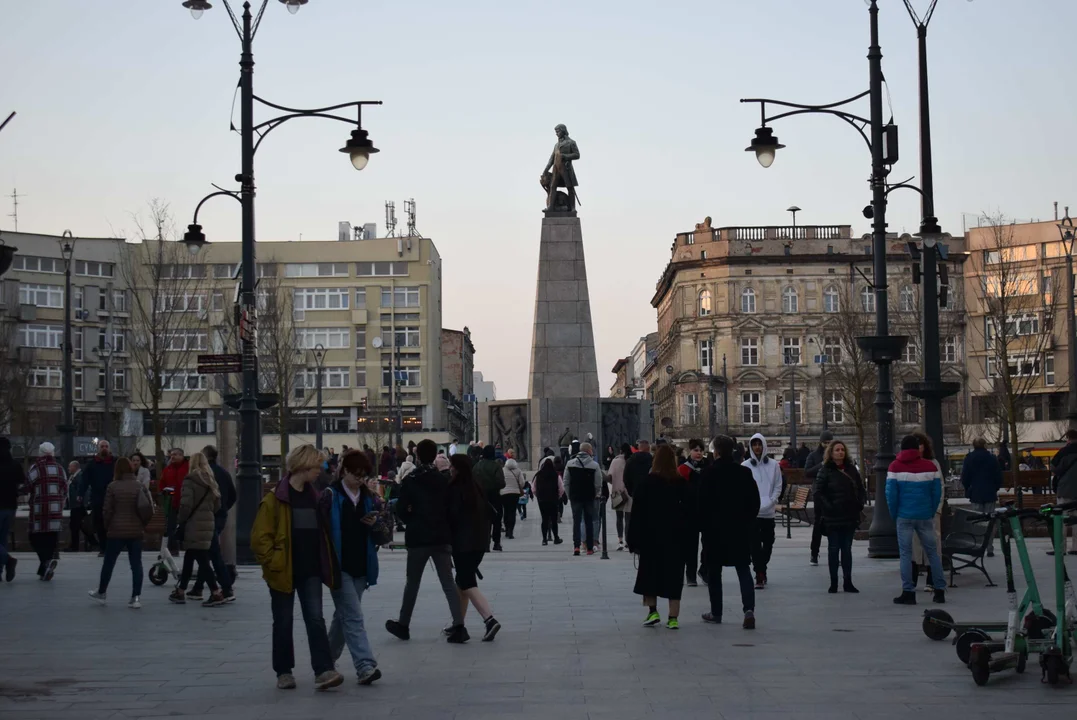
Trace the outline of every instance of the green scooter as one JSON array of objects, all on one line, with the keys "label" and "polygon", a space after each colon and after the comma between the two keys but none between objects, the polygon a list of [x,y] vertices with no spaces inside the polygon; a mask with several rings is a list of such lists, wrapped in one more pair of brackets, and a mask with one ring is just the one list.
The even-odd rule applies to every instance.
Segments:
[{"label": "green scooter", "polygon": [[1077,594],[1065,568],[1065,526],[1077,526],[1077,517],[1067,517],[1067,511],[1077,510],[1077,501],[1062,505],[1046,505],[1041,508],[1042,515],[1051,522],[1052,542],[1055,553],[1054,560],[1057,621],[1048,646],[1040,653],[1041,680],[1055,686],[1063,675],[1072,683],[1070,668],[1077,645]]},{"label": "green scooter", "polygon": [[[1034,575],[1032,571],[1021,522],[1021,517],[1032,517],[1038,515],[1037,510],[1019,510],[1007,505],[990,514],[979,515],[971,519],[975,522],[986,522],[993,519],[999,519],[999,536],[1008,579],[1013,577],[1012,554],[1008,549],[1012,538],[1015,542],[1026,584],[1026,590],[1016,610],[1018,618],[1024,618],[1022,628],[1028,638],[1042,638],[1044,632],[1055,624],[1055,617],[1050,611],[1043,608]],[[955,622],[946,610],[930,609],[924,612],[922,628],[926,636],[933,640],[942,641],[953,631],[955,635],[953,642],[958,656],[963,665],[968,665],[971,646],[976,643],[991,641],[994,633],[1006,633],[1009,621],[971,622]]]}]

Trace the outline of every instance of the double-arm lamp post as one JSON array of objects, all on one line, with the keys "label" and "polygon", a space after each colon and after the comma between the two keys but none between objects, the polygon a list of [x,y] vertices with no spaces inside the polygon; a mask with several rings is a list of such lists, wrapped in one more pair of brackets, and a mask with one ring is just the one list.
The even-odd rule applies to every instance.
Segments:
[{"label": "double-arm lamp post", "polygon": [[[830,114],[846,122],[860,133],[871,152],[872,170],[869,182],[872,192],[872,203],[865,210],[865,217],[872,218],[873,278],[875,298],[875,335],[858,338],[858,345],[870,361],[877,365],[878,381],[875,402],[878,432],[878,445],[874,466],[876,487],[874,512],[869,532],[869,557],[897,557],[896,527],[885,500],[885,485],[888,466],[894,458],[894,406],[891,377],[891,364],[899,358],[908,338],[889,334],[886,244],[886,180],[890,166],[897,162],[897,126],[883,121],[882,55],[879,40],[877,0],[869,0],[870,34],[869,59],[869,90],[842,101],[821,105],[808,105],[758,98],[741,100],[760,105],[762,122],[747,150],[753,152],[764,169],[773,163],[776,151],[784,147],[767,124],[786,117],[804,114]],[[868,96],[870,113],[868,119],[847,112],[841,108]],[[767,103],[791,109],[772,116],[766,114]]]},{"label": "double-arm lamp post", "polygon": [[1075,240],[1077,231],[1067,211],[1066,215],[1059,224],[1059,229],[1066,258],[1067,276],[1067,316],[1068,372],[1069,380],[1067,417],[1071,429],[1077,429],[1077,318],[1075,318],[1075,302],[1074,297],[1075,287],[1073,253]]},{"label": "double-arm lamp post", "polygon": [[[242,44],[240,60],[241,173],[234,179],[241,184],[238,192],[220,189],[199,202],[184,240],[194,255],[208,242],[197,221],[198,209],[211,197],[227,195],[239,201],[242,207],[242,260],[239,301],[236,312],[239,327],[242,358],[242,391],[238,400],[240,420],[240,457],[237,478],[237,559],[241,564],[254,562],[249,546],[251,528],[262,496],[260,411],[275,404],[275,399],[265,396],[259,397],[256,346],[256,285],[254,156],[260,144],[273,129],[292,119],[303,117],[315,117],[335,120],[355,126],[341,152],[347,153],[357,171],[365,168],[371,154],[378,152],[360,123],[363,105],[380,105],[382,101],[357,101],[315,109],[297,109],[275,104],[255,95],[253,89],[254,62],[252,44],[269,0],[262,0],[256,15],[252,15],[250,2],[244,2],[242,15],[238,20],[227,0],[222,0]],[[262,105],[284,112],[277,117],[255,124],[253,108],[255,100]],[[213,5],[206,0],[185,0],[182,4],[196,20]],[[280,0],[293,14],[309,0]],[[332,113],[345,108],[355,108],[355,120]]]},{"label": "double-arm lamp post", "polygon": [[74,397],[73,393],[74,381],[73,371],[72,312],[73,299],[72,286],[72,269],[75,239],[70,230],[65,230],[60,240],[61,254],[64,261],[65,275],[63,357],[63,378],[61,423],[56,427],[61,437],[61,455],[65,463],[70,463],[74,458],[74,433],[76,428],[74,418]]},{"label": "double-arm lamp post", "polygon": [[323,385],[324,363],[326,350],[324,346],[319,343],[311,351],[315,362],[316,380],[316,446],[319,450],[323,448]]}]

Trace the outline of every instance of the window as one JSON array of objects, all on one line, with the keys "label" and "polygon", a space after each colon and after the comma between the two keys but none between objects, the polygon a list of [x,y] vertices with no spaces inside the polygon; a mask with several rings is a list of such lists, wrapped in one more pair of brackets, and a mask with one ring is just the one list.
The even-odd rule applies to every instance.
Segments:
[{"label": "window", "polygon": [[62,368],[56,367],[35,367],[30,370],[28,374],[28,384],[31,387],[44,388],[61,388],[63,375]]},{"label": "window", "polygon": [[828,391],[825,400],[825,410],[828,423],[839,424],[843,424],[845,420],[844,417],[844,407],[842,398],[840,392],[836,391]]},{"label": "window", "polygon": [[801,365],[801,338],[797,337],[793,338],[785,337],[782,340],[782,356],[784,365]]},{"label": "window", "polygon": [[122,290],[113,290],[111,294],[112,298],[112,312],[123,313],[128,312],[127,305],[127,299],[126,292]]},{"label": "window", "polygon": [[98,351],[103,352],[106,348],[106,343],[111,346],[112,351],[116,353],[126,353],[126,337],[123,330],[113,330],[111,336],[103,329],[98,335]]},{"label": "window", "polygon": [[[1007,357],[1009,373],[1011,377],[1032,377],[1040,375],[1041,367],[1040,361],[1037,357],[1029,356],[1014,357]],[[988,357],[986,360],[987,377],[991,378],[1002,377],[998,367],[998,359],[994,357]]]},{"label": "window", "polygon": [[918,353],[916,345],[911,341],[906,343],[906,344],[902,350],[900,362],[904,363],[913,364],[918,362]]},{"label": "window", "polygon": [[13,269],[34,272],[60,274],[64,274],[64,265],[62,259],[58,258],[51,258],[17,255],[13,259]]},{"label": "window", "polygon": [[714,371],[713,360],[714,362],[713,343],[711,339],[699,340],[699,363],[700,371],[708,375],[712,375]]},{"label": "window", "polygon": [[162,391],[206,390],[208,386],[208,376],[199,374],[193,371],[188,371],[179,370],[175,371],[162,373],[161,382]]},{"label": "window", "polygon": [[756,292],[751,288],[746,288],[742,291],[741,298],[741,313],[756,313]]},{"label": "window", "polygon": [[782,313],[795,313],[799,312],[799,306],[798,295],[795,289],[791,286],[785,288],[782,293]]},{"label": "window", "polygon": [[685,245],[693,245],[695,241],[694,232],[684,233],[685,241]]},{"label": "window", "polygon": [[296,330],[297,347],[304,349],[313,349],[319,344],[326,348],[347,348],[350,332],[349,328],[302,328]]},{"label": "window", "polygon": [[[395,367],[396,379],[396,384],[401,387],[417,387],[421,385],[420,380],[420,368],[409,368]],[[390,372],[389,368],[383,368],[382,375],[382,387],[390,387]]]},{"label": "window", "polygon": [[98,292],[98,310],[102,312],[108,312],[108,306],[107,301],[108,299],[106,291],[101,288]]},{"label": "window", "polygon": [[73,399],[78,402],[82,402],[84,398],[83,383],[83,372],[81,368],[73,370]]},{"label": "window", "polygon": [[741,338],[741,366],[759,366],[759,339],[754,337]]},{"label": "window", "polygon": [[362,368],[357,368],[355,374],[355,387],[361,388],[366,386],[366,370]]},{"label": "window", "polygon": [[360,288],[355,291],[355,302],[354,307],[357,309],[364,309],[366,306],[366,288]]},{"label": "window", "polygon": [[953,336],[948,336],[942,339],[941,348],[941,361],[947,363],[957,363],[957,339]]},{"label": "window", "polygon": [[157,312],[171,313],[172,312],[202,312],[204,305],[204,296],[192,293],[183,293],[181,294],[163,295],[157,296],[155,306]]},{"label": "window", "polygon": [[1054,357],[1053,353],[1046,353],[1044,356],[1044,384],[1051,386],[1055,385],[1055,376]]},{"label": "window", "polygon": [[349,277],[348,263],[289,263],[285,265],[285,277]]},{"label": "window", "polygon": [[419,288],[415,288],[398,287],[396,288],[382,288],[381,293],[381,307],[408,308],[416,308],[420,306],[419,295]]},{"label": "window", "polygon": [[231,279],[236,276],[240,266],[237,262],[236,264],[215,264],[212,266],[213,272],[213,277],[217,279]]},{"label": "window", "polygon": [[73,360],[83,362],[83,328],[79,327],[80,328],[73,328],[73,333],[72,337],[73,343]]},{"label": "window", "polygon": [[908,285],[904,285],[900,290],[899,295],[899,308],[901,312],[913,312],[915,304],[915,295],[912,287]]},{"label": "window", "polygon": [[408,264],[405,260],[396,262],[360,262],[356,264],[357,276],[361,277],[380,276],[406,276],[409,274],[408,269]]},{"label": "window", "polygon": [[742,418],[742,423],[750,425],[756,425],[761,423],[761,397],[759,392],[741,392]]},{"label": "window", "polygon": [[25,347],[58,349],[62,347],[63,337],[63,326],[29,324],[18,327],[17,334],[18,346]]},{"label": "window", "polygon": [[[74,309],[79,310],[84,309],[84,291],[82,287],[73,287],[72,291],[73,297],[72,304]],[[78,314],[75,315],[76,319],[78,319]]]},{"label": "window", "polygon": [[[324,367],[322,374],[322,387],[329,389],[349,388],[350,384],[350,367]],[[317,385],[316,370],[311,369],[298,372],[294,383],[297,389],[316,389]]]},{"label": "window", "polygon": [[861,291],[860,296],[862,311],[865,312],[875,312],[875,294],[872,288],[865,286]]},{"label": "window", "polygon": [[169,351],[205,351],[208,347],[208,334],[204,331],[177,331],[169,338],[166,348]]},{"label": "window", "polygon": [[294,308],[298,310],[312,310],[347,309],[350,292],[347,288],[299,288],[294,291]]},{"label": "window", "polygon": [[[112,371],[112,389],[116,391],[125,391],[127,388],[127,383],[126,370],[121,368],[114,368]],[[105,382],[106,377],[104,369],[99,369],[98,374],[98,390],[103,393],[106,387]]]},{"label": "window", "polygon": [[222,291],[214,290],[211,295],[211,310],[216,311],[224,311],[224,295]]},{"label": "window", "polygon": [[685,400],[683,422],[684,425],[696,425],[699,421],[699,398],[697,394],[691,393],[685,395]]},{"label": "window", "polygon": [[919,424],[921,421],[921,408],[919,399],[908,395],[904,395],[901,403],[902,421],[906,424]]},{"label": "window", "polygon": [[842,361],[842,349],[839,337],[829,336],[825,336],[822,340],[822,348],[823,352],[826,356],[826,364],[840,364]]},{"label": "window", "polygon": [[356,360],[366,360],[366,327],[361,328],[356,328]]},{"label": "window", "polygon": [[398,327],[395,331],[395,346],[393,342],[392,331],[386,328],[382,328],[382,335],[383,347],[420,347],[420,336],[418,327]]},{"label": "window", "polygon": [[19,303],[44,308],[64,308],[64,287],[56,285],[19,285]]},{"label": "window", "polygon": [[838,290],[835,287],[831,286],[825,289],[824,294],[824,311],[827,313],[836,313],[840,311],[840,303]]},{"label": "window", "polygon": [[[204,410],[192,410],[188,411],[172,410],[164,423],[164,434],[170,436],[179,436],[208,434],[212,432]],[[143,414],[143,435],[153,436],[154,432],[152,417],[148,412]]]},{"label": "window", "polygon": [[[278,273],[277,263],[256,263],[256,270],[258,278],[267,277],[276,277]],[[343,275],[347,275],[346,269]]]},{"label": "window", "polygon": [[[784,395],[779,395],[777,399],[778,403],[777,407],[783,411],[783,422],[790,422],[790,411],[788,398],[788,394]],[[802,392],[798,391],[795,394],[795,401],[796,423],[803,423],[803,411]]]},{"label": "window", "polygon": [[712,314],[712,297],[710,291],[705,289],[700,292],[698,298],[698,314],[701,318]]},{"label": "window", "polygon": [[180,264],[166,264],[161,266],[161,279],[199,279],[205,277],[205,265],[186,263]]},{"label": "window", "polygon": [[114,274],[114,264],[108,263],[89,261],[75,261],[75,275],[94,277],[112,278]]}]

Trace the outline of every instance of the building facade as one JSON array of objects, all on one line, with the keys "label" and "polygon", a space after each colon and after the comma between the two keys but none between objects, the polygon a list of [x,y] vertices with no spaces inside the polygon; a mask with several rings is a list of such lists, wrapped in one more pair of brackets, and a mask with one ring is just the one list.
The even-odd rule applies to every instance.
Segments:
[{"label": "building facade", "polygon": [[[874,401],[876,369],[859,354],[855,337],[874,334],[875,295],[869,283],[872,261],[870,237],[854,237],[849,225],[782,227],[712,227],[709,217],[692,231],[677,234],[651,303],[657,310],[658,333],[654,357],[641,373],[655,415],[655,432],[676,441],[726,432],[743,439],[759,431],[776,450],[791,442],[791,413],[796,412],[797,442],[812,446],[825,427],[853,444],[856,453],[873,453],[875,444]],[[902,392],[903,383],[921,376],[919,289],[913,282],[912,261],[904,239],[894,237],[888,248],[891,333],[912,336],[903,361],[893,366],[898,434],[921,424],[921,403]],[[943,379],[964,379],[964,330],[960,282],[953,282],[943,311]],[[950,399],[944,407],[948,431],[957,442],[960,399]],[[965,260],[960,238],[949,242],[949,255],[955,268]]]},{"label": "building facade", "polygon": [[64,382],[63,361],[65,351],[72,353],[76,456],[91,455],[95,450],[94,440],[107,434],[114,440],[130,422],[123,409],[129,404],[132,377],[129,364],[131,342],[130,297],[117,272],[126,246],[121,238],[72,238],[71,349],[64,348],[65,282],[65,262],[61,249],[64,237],[4,231],[4,242],[19,249],[8,272],[0,280],[0,341],[3,367],[0,371],[0,405],[0,433],[12,435],[16,454],[35,453],[38,444],[46,440],[61,448],[56,426],[60,423]]},{"label": "building facade", "polygon": [[454,440],[462,440],[472,438],[476,432],[474,403],[465,401],[466,397],[474,394],[474,359],[475,349],[471,339],[470,329],[465,326],[462,331],[442,329],[441,342],[441,356],[443,391],[443,401],[445,406],[447,429]]},{"label": "building facade", "polygon": [[1008,401],[1013,400],[1015,427],[1020,445],[1058,442],[1067,427],[1067,395],[1071,381],[1068,370],[1068,322],[1066,316],[1066,252],[1056,221],[1013,223],[1000,218],[981,218],[978,227],[969,228],[966,233],[970,257],[965,278],[969,329],[969,390],[972,396],[970,430],[996,443],[1009,433]]}]

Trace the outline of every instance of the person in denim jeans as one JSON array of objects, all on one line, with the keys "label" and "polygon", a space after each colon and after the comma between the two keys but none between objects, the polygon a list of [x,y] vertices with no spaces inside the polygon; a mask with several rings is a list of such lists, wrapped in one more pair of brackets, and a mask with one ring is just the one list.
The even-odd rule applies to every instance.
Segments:
[{"label": "person in denim jeans", "polygon": [[902,439],[901,450],[888,469],[885,493],[891,516],[896,520],[902,587],[902,594],[893,599],[895,604],[916,604],[915,587],[912,568],[913,535],[919,538],[931,568],[935,602],[944,604],[946,583],[938,550],[933,520],[942,497],[941,474],[935,464],[921,456],[920,439],[913,434]]},{"label": "person in denim jeans", "polygon": [[9,582],[14,579],[17,560],[8,554],[7,546],[13,526],[17,505],[18,494],[26,479],[22,466],[13,459],[8,438],[0,436],[0,571],[4,572],[5,579]]},{"label": "person in denim jeans", "polygon": [[378,582],[377,548],[369,531],[377,519],[378,502],[364,480],[374,473],[367,457],[360,451],[350,450],[339,459],[340,477],[323,492],[319,501],[319,512],[328,528],[340,571],[331,591],[335,609],[328,635],[333,659],[338,659],[347,645],[361,685],[368,685],[381,678],[365,628],[361,604],[363,593]]}]

